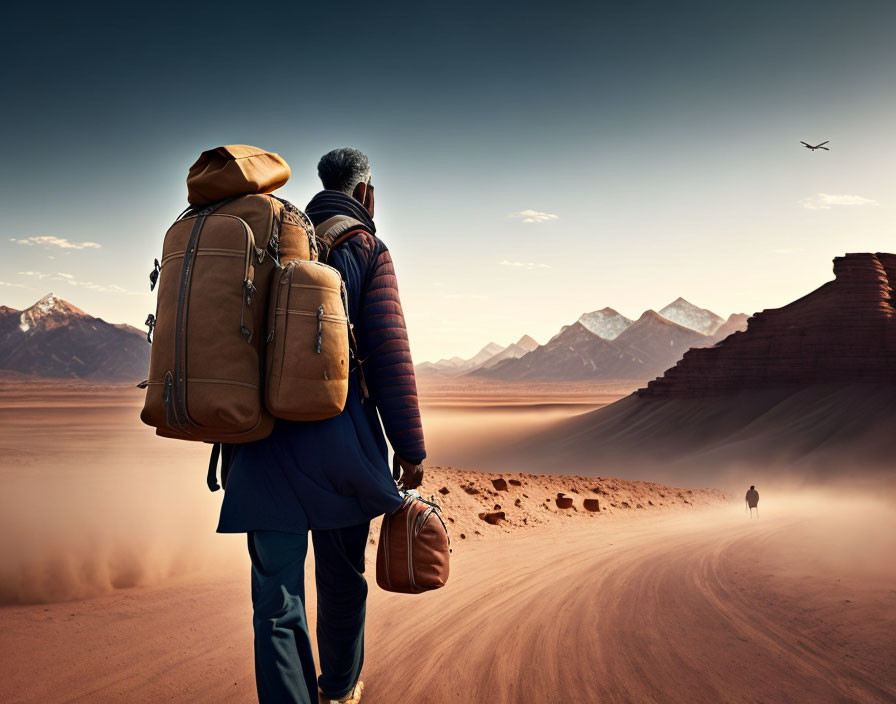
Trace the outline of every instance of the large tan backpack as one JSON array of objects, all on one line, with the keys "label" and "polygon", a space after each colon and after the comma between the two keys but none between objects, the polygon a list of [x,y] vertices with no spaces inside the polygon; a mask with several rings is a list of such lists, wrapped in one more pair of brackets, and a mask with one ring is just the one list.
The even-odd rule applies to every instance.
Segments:
[{"label": "large tan backpack", "polygon": [[267,194],[285,183],[290,174],[288,164],[279,156],[254,147],[233,144],[203,153],[189,171],[188,197],[191,207],[175,221],[165,236],[161,258],[150,275],[152,286],[158,285],[157,311],[147,319],[152,345],[149,379],[142,384],[147,392],[141,418],[162,436],[199,441],[238,443],[261,439],[271,432],[274,420],[263,404],[267,319],[267,295],[279,266],[277,257],[281,242],[287,243],[292,257],[311,259],[317,247],[312,225],[300,210]]},{"label": "large tan backpack", "polygon": [[[319,238],[308,217],[288,202],[267,194],[287,181],[290,169],[278,155],[244,145],[231,145],[204,152],[190,170],[187,182],[190,206],[166,232],[161,259],[150,275],[152,289],[158,284],[157,312],[147,318],[152,346],[149,378],[140,385],[147,390],[141,418],[162,436],[215,443],[208,475],[209,488],[217,490],[216,469],[222,443],[226,444],[250,442],[266,437],[273,429],[274,417],[297,421],[321,420],[340,414],[346,403],[350,365],[354,362],[361,373],[347,308],[346,291],[339,271],[322,262],[334,248],[366,229],[359,221],[339,215],[322,224]],[[226,482],[227,461],[221,474]]]}]

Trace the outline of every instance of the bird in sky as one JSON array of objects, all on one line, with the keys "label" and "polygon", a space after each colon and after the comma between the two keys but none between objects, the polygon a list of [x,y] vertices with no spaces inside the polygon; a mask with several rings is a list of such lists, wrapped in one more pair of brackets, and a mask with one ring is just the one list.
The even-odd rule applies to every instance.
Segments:
[{"label": "bird in sky", "polygon": [[820,149],[824,150],[829,151],[828,147],[824,146],[830,142],[826,141],[814,146],[807,143],[803,141],[799,142],[809,150],[814,151]]}]

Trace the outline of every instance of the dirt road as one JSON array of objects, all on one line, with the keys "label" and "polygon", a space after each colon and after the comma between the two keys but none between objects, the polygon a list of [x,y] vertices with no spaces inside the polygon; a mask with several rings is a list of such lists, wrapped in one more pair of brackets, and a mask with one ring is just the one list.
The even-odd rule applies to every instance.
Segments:
[{"label": "dirt road", "polygon": [[[455,594],[433,595],[431,606],[407,643],[379,641],[367,671],[372,702],[816,702],[893,702],[896,698],[893,625],[896,614],[896,592],[882,574],[851,581],[829,566],[812,561],[810,543],[819,537],[805,520],[713,521],[704,516],[631,527],[624,535],[578,534],[573,537],[539,536],[499,550],[472,555],[454,584]],[[400,620],[397,607],[389,619],[377,625],[398,627]],[[804,563],[792,558],[805,540]]]},{"label": "dirt road", "polygon": [[[844,540],[853,524],[840,526],[806,517],[747,520],[734,508],[691,515],[649,518],[563,530],[551,528],[464,544],[455,555],[450,585],[440,592],[414,597],[385,594],[372,585],[368,623],[365,701],[369,704],[437,704],[560,702],[890,702],[896,700],[896,595],[889,566],[874,558],[881,545],[865,555],[866,539],[855,538],[855,550],[838,550],[836,559],[817,547]],[[0,609],[0,700],[7,702],[254,702],[247,570],[241,564],[228,575],[150,589],[129,589],[85,601]]]}]

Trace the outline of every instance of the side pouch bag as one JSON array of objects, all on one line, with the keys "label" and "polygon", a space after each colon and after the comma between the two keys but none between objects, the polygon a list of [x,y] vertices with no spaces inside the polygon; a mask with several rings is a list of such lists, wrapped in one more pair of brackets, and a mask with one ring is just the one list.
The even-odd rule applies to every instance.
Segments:
[{"label": "side pouch bag", "polygon": [[339,270],[318,261],[295,260],[287,263],[272,280],[269,300],[267,365],[265,400],[268,411],[277,418],[294,421],[314,421],[336,416],[344,409],[347,397],[350,362],[349,326],[344,285]]}]

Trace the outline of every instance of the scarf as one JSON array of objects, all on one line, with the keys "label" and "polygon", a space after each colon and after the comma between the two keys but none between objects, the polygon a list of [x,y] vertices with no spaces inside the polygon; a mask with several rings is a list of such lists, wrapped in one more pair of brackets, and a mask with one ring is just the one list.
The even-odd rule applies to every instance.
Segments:
[{"label": "scarf", "polygon": [[336,215],[345,215],[359,220],[374,235],[376,231],[375,224],[366,209],[354,198],[340,191],[324,190],[315,195],[305,208],[305,212],[315,226]]}]

